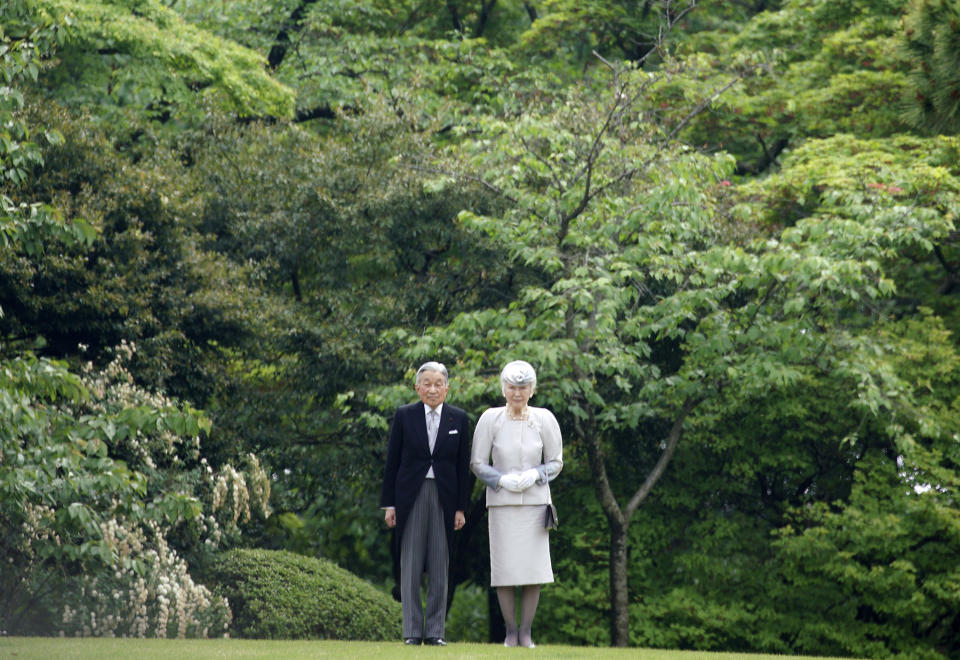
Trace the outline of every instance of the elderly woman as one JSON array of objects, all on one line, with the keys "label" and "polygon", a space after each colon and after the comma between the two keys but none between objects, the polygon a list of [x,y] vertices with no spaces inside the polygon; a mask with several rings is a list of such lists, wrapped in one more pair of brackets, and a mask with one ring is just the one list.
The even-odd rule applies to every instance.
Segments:
[{"label": "elderly woman", "polygon": [[[471,455],[471,470],[487,485],[486,500],[488,511],[491,572],[491,586],[495,587],[506,627],[505,646],[533,647],[532,625],[540,594],[540,585],[554,581],[550,557],[549,538],[546,522],[547,510],[552,504],[549,483],[562,469],[562,445],[559,425],[550,410],[527,405],[536,388],[536,372],[528,362],[514,361],[505,365],[501,373],[501,387],[507,405],[486,410],[476,424]],[[516,586],[522,586],[519,629],[517,623]]]}]

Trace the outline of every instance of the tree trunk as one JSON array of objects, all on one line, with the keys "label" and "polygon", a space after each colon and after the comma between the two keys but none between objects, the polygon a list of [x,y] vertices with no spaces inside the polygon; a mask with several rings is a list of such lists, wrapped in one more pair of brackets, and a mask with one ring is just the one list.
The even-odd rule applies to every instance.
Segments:
[{"label": "tree trunk", "polygon": [[611,607],[610,625],[611,633],[611,645],[623,647],[629,643],[629,625],[627,563],[627,530],[629,526],[629,519],[625,517],[617,501],[608,478],[604,456],[598,436],[592,409],[588,407],[588,420],[585,426],[577,425],[578,434],[587,441],[587,452],[597,496],[608,522],[610,543],[609,552],[610,603]]},{"label": "tree trunk", "polygon": [[482,37],[488,22],[490,14],[496,4],[497,0],[484,0],[481,4],[481,8],[477,23],[473,32],[473,37],[478,38]]},{"label": "tree trunk", "polygon": [[609,566],[611,617],[611,646],[624,647],[629,644],[630,621],[629,610],[627,547],[629,526],[633,515],[663,474],[671,460],[682,435],[684,421],[699,403],[699,399],[686,399],[677,415],[668,434],[662,454],[642,484],[623,508],[619,505],[609,480],[604,453],[600,442],[598,428],[592,407],[587,406],[587,419],[585,423],[575,422],[577,434],[586,441],[588,459],[597,497],[607,519],[610,533]]},{"label": "tree trunk", "polygon": [[627,566],[627,526],[611,523],[610,528],[609,571],[610,575],[611,613],[611,646],[618,647],[625,647],[629,645],[629,637],[630,627],[628,593]]}]

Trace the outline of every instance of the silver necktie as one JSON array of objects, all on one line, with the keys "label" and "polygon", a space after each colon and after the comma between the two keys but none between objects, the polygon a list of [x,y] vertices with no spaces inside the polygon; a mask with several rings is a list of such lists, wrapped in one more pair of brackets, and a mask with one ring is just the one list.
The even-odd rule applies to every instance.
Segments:
[{"label": "silver necktie", "polygon": [[433,452],[436,440],[438,427],[438,416],[436,410],[431,410],[428,416],[428,436],[430,451]]}]

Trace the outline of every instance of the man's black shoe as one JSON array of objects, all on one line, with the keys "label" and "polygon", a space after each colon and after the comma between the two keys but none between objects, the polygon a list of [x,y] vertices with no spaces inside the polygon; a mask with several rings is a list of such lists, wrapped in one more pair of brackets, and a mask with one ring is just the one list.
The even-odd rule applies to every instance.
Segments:
[{"label": "man's black shoe", "polygon": [[419,637],[404,638],[404,644],[409,645],[420,645],[422,641]]},{"label": "man's black shoe", "polygon": [[426,645],[443,646],[447,645],[443,638],[436,637],[425,638],[424,642]]}]

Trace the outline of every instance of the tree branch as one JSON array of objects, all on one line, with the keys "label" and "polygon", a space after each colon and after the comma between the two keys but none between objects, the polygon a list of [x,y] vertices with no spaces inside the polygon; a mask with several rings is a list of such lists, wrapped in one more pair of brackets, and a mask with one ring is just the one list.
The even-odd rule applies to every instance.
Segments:
[{"label": "tree branch", "polygon": [[525,137],[520,136],[521,143],[527,151],[529,153],[539,162],[543,164],[548,170],[554,185],[558,190],[563,191],[564,189],[561,181],[553,165],[530,147]]},{"label": "tree branch", "polygon": [[[586,442],[588,459],[596,493],[602,508],[611,525],[621,529],[625,525],[626,519],[613,492],[607,473],[604,454],[597,437],[596,424],[591,407],[588,406],[589,429],[584,429],[579,418],[574,417],[574,424],[578,434]],[[575,365],[574,369],[578,378],[582,377],[580,370]]]},{"label": "tree branch", "polygon": [[538,16],[536,8],[532,3],[528,2],[524,2],[523,5],[527,13],[530,20],[531,24],[537,20]]},{"label": "tree branch", "polygon": [[271,70],[277,70],[284,59],[290,43],[290,32],[299,32],[302,28],[302,20],[309,6],[317,1],[315,0],[301,0],[300,4],[293,10],[281,29],[276,38],[275,42],[268,55],[268,65]]},{"label": "tree branch", "polygon": [[688,113],[671,132],[667,137],[666,141],[670,141],[674,139],[679,132],[687,125],[692,118],[699,114],[708,107],[718,98],[735,84],[741,80],[747,71],[753,71],[756,67],[754,66],[740,73],[707,98],[703,100]]},{"label": "tree branch", "polygon": [[294,121],[299,123],[315,119],[332,119],[336,118],[336,112],[328,105],[324,105],[313,108],[297,110]]},{"label": "tree branch", "polygon": [[673,456],[682,434],[683,425],[687,417],[702,400],[695,398],[688,398],[684,403],[674,422],[668,435],[666,446],[658,461],[641,486],[631,498],[623,511],[623,518],[628,522],[639,506],[646,497],[662,475]]},{"label": "tree branch", "polygon": [[789,144],[788,138],[781,138],[774,143],[772,149],[768,149],[762,137],[758,134],[756,138],[761,145],[763,152],[763,156],[754,164],[750,166],[738,162],[735,169],[735,174],[740,175],[756,175],[761,173],[774,163],[777,157]]}]

